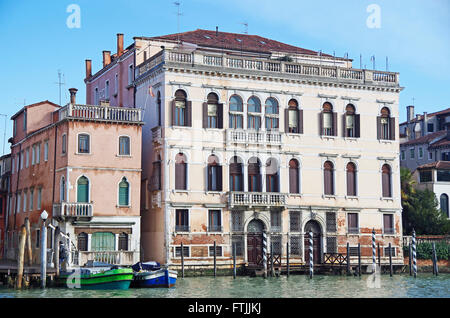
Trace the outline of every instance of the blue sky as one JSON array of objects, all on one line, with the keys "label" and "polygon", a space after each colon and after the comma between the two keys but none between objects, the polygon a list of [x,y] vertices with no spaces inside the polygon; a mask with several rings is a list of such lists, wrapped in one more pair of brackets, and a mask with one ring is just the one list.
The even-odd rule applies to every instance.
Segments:
[{"label": "blue sky", "polygon": [[[376,69],[385,70],[386,55],[389,57],[389,70],[400,72],[401,85],[405,87],[400,100],[400,114],[402,122],[406,115],[405,107],[415,99],[416,113],[431,112],[450,107],[450,1],[446,0],[347,0],[343,1],[323,0],[312,1],[288,0],[180,0],[181,6],[180,31],[190,31],[198,28],[214,30],[217,25],[221,31],[243,33],[245,28],[242,23],[248,23],[248,33],[259,35],[297,46],[341,56],[348,52],[350,58],[354,59],[354,66],[360,68],[360,53],[363,58],[363,67],[372,68],[371,56],[376,55]],[[125,33],[125,46],[131,45],[133,36],[154,36],[177,32],[177,10],[172,0],[142,0],[116,1],[94,0],[22,1],[0,0],[0,48],[5,56],[0,63],[0,92],[1,100],[0,113],[11,116],[25,104],[47,100],[59,103],[58,68],[63,72],[65,83],[62,99],[65,104],[68,100],[67,88],[74,87],[79,89],[78,100],[85,102],[84,59],[93,59],[93,72],[101,67],[103,50],[116,51],[116,33]],[[77,4],[81,9],[81,28],[67,28],[66,21],[70,14],[65,11],[70,4]],[[372,4],[380,6],[380,28],[369,28],[366,23],[372,12],[367,12],[367,7]],[[4,120],[0,116],[0,151],[3,145]],[[6,126],[7,138],[11,133],[11,122]]]}]

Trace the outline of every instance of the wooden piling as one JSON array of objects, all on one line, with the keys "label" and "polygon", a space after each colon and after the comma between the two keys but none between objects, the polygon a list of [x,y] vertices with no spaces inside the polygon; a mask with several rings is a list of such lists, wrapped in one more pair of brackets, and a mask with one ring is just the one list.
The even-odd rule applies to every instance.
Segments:
[{"label": "wooden piling", "polygon": [[183,243],[181,243],[181,257],[182,273],[182,278],[184,278],[184,252]]},{"label": "wooden piling", "polygon": [[411,277],[412,275],[412,250],[411,243],[409,243],[409,273]]},{"label": "wooden piling", "polygon": [[213,253],[214,259],[214,276],[215,278],[217,274],[216,261],[216,241],[214,241],[214,255]]},{"label": "wooden piling", "polygon": [[233,277],[235,280],[236,276],[236,251],[235,242],[232,246],[233,254]]},{"label": "wooden piling", "polygon": [[392,258],[392,250],[391,243],[389,243],[389,267],[390,277],[394,276],[393,275],[393,271]]},{"label": "wooden piling", "polygon": [[32,254],[31,235],[30,222],[28,217],[26,217],[24,221],[25,226],[26,230],[26,245],[27,257],[28,265],[31,266],[32,264]]},{"label": "wooden piling", "polygon": [[287,265],[287,277],[289,277],[289,270],[290,272],[289,263],[289,243],[288,241],[286,245],[286,249]]},{"label": "wooden piling", "polygon": [[274,263],[273,250],[273,242],[271,242],[270,258],[271,268],[271,277],[272,277],[276,276],[274,274],[274,265],[273,261]]},{"label": "wooden piling", "polygon": [[358,276],[361,276],[361,252],[360,243],[358,243]]},{"label": "wooden piling", "polygon": [[25,225],[22,225],[20,232],[19,241],[19,250],[18,261],[17,284],[17,288],[20,289],[22,288],[23,275],[24,265],[25,252],[26,234],[26,229]]},{"label": "wooden piling", "polygon": [[349,244],[347,241],[347,275],[350,275],[350,255],[349,248]]},{"label": "wooden piling", "polygon": [[54,245],[54,262],[56,273],[56,277],[59,277],[60,271],[60,263],[59,265],[60,257],[60,230],[59,226],[55,229],[54,242],[53,247]]},{"label": "wooden piling", "polygon": [[380,245],[379,242],[377,247],[378,257],[378,263],[380,270],[380,274],[381,272],[381,254]]},{"label": "wooden piling", "polygon": [[433,257],[432,255],[433,261],[433,274],[437,276],[438,276],[438,268],[437,259],[437,255],[435,247],[435,243],[434,242],[432,243]]}]

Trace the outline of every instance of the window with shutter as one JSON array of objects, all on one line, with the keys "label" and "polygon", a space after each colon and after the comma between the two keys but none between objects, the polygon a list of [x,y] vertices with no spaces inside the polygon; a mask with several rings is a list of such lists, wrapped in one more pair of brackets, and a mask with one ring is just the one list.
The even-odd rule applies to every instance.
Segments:
[{"label": "window with shutter", "polygon": [[262,187],[261,186],[261,180],[260,167],[261,165],[259,159],[255,157],[251,157],[249,161],[248,166],[248,191],[251,192],[260,192]]},{"label": "window with shutter", "polygon": [[330,103],[326,102],[323,106],[321,120],[321,129],[322,127],[321,135],[330,136],[336,135],[335,134],[336,130],[335,115],[336,115],[333,111],[332,105]]},{"label": "window with shutter", "polygon": [[356,167],[354,163],[351,162],[347,164],[346,172],[347,176],[347,196],[355,196],[357,195],[356,188]]},{"label": "window with shutter", "polygon": [[350,104],[346,106],[345,123],[345,137],[357,137],[356,128],[356,124],[355,107],[351,104]]},{"label": "window with shutter", "polygon": [[178,126],[189,126],[188,122],[187,120],[189,115],[188,113],[189,111],[186,98],[187,98],[187,94],[182,90],[177,90],[175,93],[175,99],[173,103],[173,125]]},{"label": "window with shutter", "polygon": [[293,159],[289,161],[289,185],[290,193],[299,193],[299,164],[297,160]]},{"label": "window with shutter", "polygon": [[242,163],[239,158],[235,156],[231,159],[230,166],[230,190],[233,191],[243,191],[243,174]]},{"label": "window with shutter", "polygon": [[180,232],[189,232],[189,214],[187,209],[177,209],[176,212],[175,222],[176,221],[175,227],[175,231]]},{"label": "window with shutter", "polygon": [[393,214],[385,214],[383,215],[384,233],[387,234],[395,234],[394,222],[394,218]]},{"label": "window with shutter", "polygon": [[324,164],[324,194],[327,195],[334,195],[334,179],[333,181],[334,175],[334,166],[332,162],[328,161],[327,160]]},{"label": "window with shutter", "polygon": [[[85,177],[83,176],[78,179],[77,184],[77,202],[80,203],[88,203],[89,201],[89,180]],[[38,203],[39,201],[39,191],[38,193]]]},{"label": "window with shutter", "polygon": [[214,155],[211,155],[208,159],[207,174],[208,172],[208,191],[222,191],[222,167],[220,166],[218,157]]},{"label": "window with shutter", "polygon": [[119,184],[119,205],[122,206],[129,206],[129,184],[125,176]]},{"label": "window with shutter", "polygon": [[187,165],[186,160],[187,162],[185,155],[181,153],[178,153],[175,159],[175,189],[178,190],[187,190]]},{"label": "window with shutter", "polygon": [[358,217],[358,213],[349,213],[347,214],[348,224],[348,233],[357,234],[359,233],[359,226]]},{"label": "window with shutter", "polygon": [[386,198],[388,198],[392,197],[391,184],[391,169],[389,165],[388,164],[384,164],[382,168],[382,196]]},{"label": "window with shutter", "polygon": [[267,160],[266,165],[266,191],[269,192],[279,192],[279,183],[278,164],[276,159],[272,158],[271,158]]},{"label": "window with shutter", "polygon": [[115,236],[113,233],[109,232],[96,232],[92,234],[91,243],[91,250],[94,251],[115,251]]}]

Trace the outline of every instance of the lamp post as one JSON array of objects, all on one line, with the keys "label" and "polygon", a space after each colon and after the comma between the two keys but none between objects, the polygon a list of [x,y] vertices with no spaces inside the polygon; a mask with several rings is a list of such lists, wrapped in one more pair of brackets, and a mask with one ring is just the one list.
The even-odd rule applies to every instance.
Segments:
[{"label": "lamp post", "polygon": [[41,214],[40,216],[42,220],[41,241],[41,288],[45,288],[46,284],[46,276],[47,258],[46,251],[47,253],[47,248],[46,244],[47,240],[46,225],[45,223],[48,217],[48,213],[44,210]]}]

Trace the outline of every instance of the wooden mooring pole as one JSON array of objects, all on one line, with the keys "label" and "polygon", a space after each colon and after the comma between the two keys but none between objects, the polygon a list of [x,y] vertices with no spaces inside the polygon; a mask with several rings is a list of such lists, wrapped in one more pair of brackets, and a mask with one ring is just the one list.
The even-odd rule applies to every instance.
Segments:
[{"label": "wooden mooring pole", "polygon": [[438,276],[438,272],[437,255],[434,241],[432,244],[433,254],[433,275],[434,273],[437,277]]},{"label": "wooden mooring pole", "polygon": [[235,243],[234,243],[232,248],[233,252],[233,277],[235,280],[236,276],[236,250]]},{"label": "wooden mooring pole", "polygon": [[361,276],[361,252],[360,243],[358,243],[358,276]]},{"label": "wooden mooring pole", "polygon": [[54,245],[53,243],[54,249],[54,262],[56,274],[56,277],[59,277],[60,271],[60,263],[59,265],[60,257],[60,226],[56,227],[54,238]]},{"label": "wooden mooring pole", "polygon": [[392,250],[391,243],[389,243],[389,267],[390,277],[394,276],[393,275],[393,271],[392,258]]},{"label": "wooden mooring pole", "polygon": [[181,243],[181,257],[182,273],[182,278],[184,278],[184,250],[183,243]]},{"label": "wooden mooring pole", "polygon": [[24,266],[26,235],[26,228],[23,224],[20,231],[19,244],[18,267],[17,278],[17,288],[20,289],[22,288],[23,274]]},{"label": "wooden mooring pole", "polygon": [[289,263],[289,242],[287,242],[286,245],[286,249],[287,265],[287,277],[289,277],[289,270],[290,272]]},{"label": "wooden mooring pole", "polygon": [[313,233],[311,230],[309,233],[309,276],[311,280],[313,276],[313,270],[314,272],[313,265]]},{"label": "wooden mooring pole", "polygon": [[411,277],[412,275],[412,250],[411,243],[409,243],[409,273]]},{"label": "wooden mooring pole", "polygon": [[378,258],[378,264],[380,271],[381,274],[381,253],[380,246],[379,242],[377,246]]},{"label": "wooden mooring pole", "polygon": [[413,265],[413,270],[414,278],[418,277],[417,276],[417,271],[416,254],[416,238],[415,231],[413,228],[412,239],[412,247]]},{"label": "wooden mooring pole", "polygon": [[266,232],[263,232],[263,266],[264,274],[263,272],[264,278],[267,278],[267,237]]},{"label": "wooden mooring pole", "polygon": [[213,253],[214,259],[214,276],[215,278],[217,274],[216,261],[216,241],[214,241],[214,255]]},{"label": "wooden mooring pole", "polygon": [[32,252],[31,239],[31,235],[30,222],[28,217],[26,217],[24,221],[25,222],[26,234],[27,238],[26,239],[26,243],[27,257],[28,265],[31,266],[32,264]]},{"label": "wooden mooring pole", "polygon": [[347,241],[347,253],[346,251],[347,255],[347,275],[350,275],[350,255],[349,248],[349,244]]},{"label": "wooden mooring pole", "polygon": [[276,276],[274,274],[274,259],[273,252],[274,254],[273,249],[273,242],[271,242],[270,255],[270,261],[271,267],[270,265],[271,271],[270,269],[271,274],[271,278],[272,277]]}]

